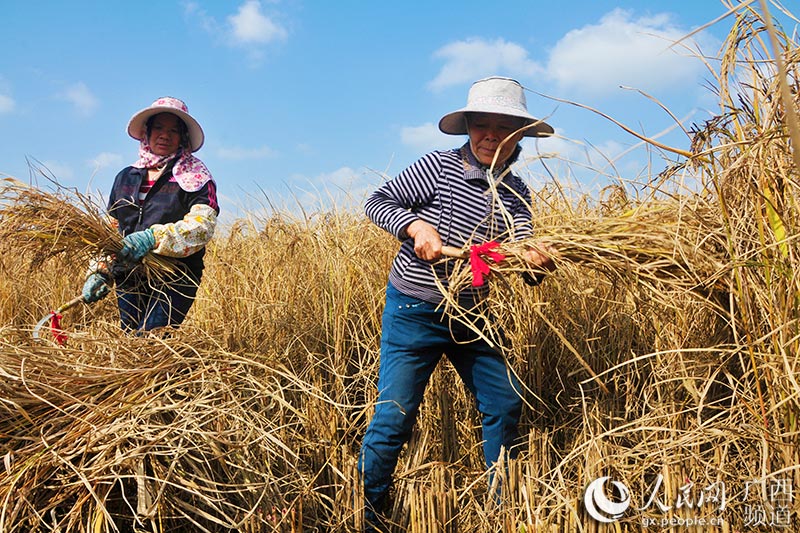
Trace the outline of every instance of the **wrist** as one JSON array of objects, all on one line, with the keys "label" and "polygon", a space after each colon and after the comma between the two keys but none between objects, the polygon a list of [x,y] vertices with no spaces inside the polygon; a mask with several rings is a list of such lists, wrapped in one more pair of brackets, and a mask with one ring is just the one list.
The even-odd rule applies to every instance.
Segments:
[{"label": "wrist", "polygon": [[420,219],[417,219],[409,224],[406,228],[405,231],[408,236],[413,239],[416,237],[417,233],[419,233],[427,223]]},{"label": "wrist", "polygon": [[106,279],[110,279],[111,275],[110,272],[110,268],[107,260],[92,260],[87,270],[85,275],[85,279],[88,279],[94,275],[98,274],[102,276]]}]

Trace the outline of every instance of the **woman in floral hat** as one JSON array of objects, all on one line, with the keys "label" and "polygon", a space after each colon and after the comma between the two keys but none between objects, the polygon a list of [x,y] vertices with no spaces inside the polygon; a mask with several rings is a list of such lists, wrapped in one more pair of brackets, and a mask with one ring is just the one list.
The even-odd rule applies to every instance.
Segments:
[{"label": "woman in floral hat", "polygon": [[[177,326],[182,323],[194,300],[203,272],[205,247],[213,235],[219,211],[215,182],[203,162],[193,155],[204,144],[204,133],[198,122],[189,114],[186,104],[177,98],[162,97],[134,115],[127,126],[128,135],[139,141],[139,158],[117,175],[110,193],[108,211],[123,236],[123,247],[112,262],[99,261],[90,268],[83,290],[84,300],[89,303],[97,301],[109,293],[112,280],[116,285],[122,327],[129,331],[146,331],[165,326]],[[135,267],[149,253],[175,258],[178,267],[176,273],[163,280],[148,279]]]}]

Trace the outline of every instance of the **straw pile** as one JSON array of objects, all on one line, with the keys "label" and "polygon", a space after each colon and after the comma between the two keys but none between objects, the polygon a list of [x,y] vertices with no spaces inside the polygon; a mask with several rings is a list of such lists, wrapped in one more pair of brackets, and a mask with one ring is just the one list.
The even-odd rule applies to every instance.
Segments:
[{"label": "straw pile", "polygon": [[297,449],[289,449],[283,442],[297,442],[297,418],[288,404],[293,388],[277,369],[232,354],[215,352],[213,341],[194,331],[189,345],[188,338],[158,339],[86,339],[68,349],[0,345],[0,393],[3,399],[2,452],[5,467],[0,485],[0,531],[30,531],[46,529],[69,531],[150,528],[155,524],[180,523],[196,531],[213,531],[222,528],[238,531],[262,531],[263,524],[286,524],[302,520],[302,508],[294,507],[308,481],[303,476]]}]

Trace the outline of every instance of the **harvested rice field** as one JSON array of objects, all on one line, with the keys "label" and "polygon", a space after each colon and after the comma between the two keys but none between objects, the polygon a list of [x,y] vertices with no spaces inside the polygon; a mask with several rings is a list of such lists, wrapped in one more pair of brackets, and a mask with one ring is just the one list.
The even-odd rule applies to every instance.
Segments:
[{"label": "harvested rice field", "polygon": [[[412,440],[400,457],[389,515],[398,532],[618,532],[663,531],[726,532],[800,530],[796,490],[800,490],[800,151],[800,52],[794,38],[766,25],[759,9],[741,9],[719,56],[708,60],[718,116],[686,129],[686,147],[651,146],[665,165],[634,186],[621,175],[598,196],[568,191],[557,178],[535,193],[531,211],[537,235],[558,248],[557,269],[535,288],[520,280],[522,242],[501,245],[505,260],[490,265],[492,327],[477,331],[494,343],[505,335],[504,353],[525,388],[521,431],[528,440],[518,459],[495,470],[501,496],[495,499],[483,463],[479,414],[452,367],[441,363],[428,387]],[[166,335],[130,336],[120,331],[114,297],[65,310],[60,324],[68,338],[62,347],[45,331],[37,343],[31,329],[48,312],[78,295],[89,258],[118,250],[122,243],[91,199],[42,179],[35,188],[8,178],[0,188],[0,532],[350,532],[364,527],[356,457],[375,402],[381,315],[387,274],[398,244],[359,213],[339,210],[297,216],[284,211],[244,217],[219,233],[210,245],[198,298],[183,327]],[[449,258],[452,275],[443,289],[453,320],[473,320],[452,296],[471,281],[468,259]],[[170,263],[149,258],[145,266],[154,277],[170,269]]]}]

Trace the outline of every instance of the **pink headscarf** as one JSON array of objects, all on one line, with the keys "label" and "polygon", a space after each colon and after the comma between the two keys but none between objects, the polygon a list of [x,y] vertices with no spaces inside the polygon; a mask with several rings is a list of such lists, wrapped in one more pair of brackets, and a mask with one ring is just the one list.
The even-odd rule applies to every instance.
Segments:
[{"label": "pink headscarf", "polygon": [[212,175],[203,162],[192,154],[185,151],[183,147],[179,148],[175,153],[163,156],[158,155],[152,152],[146,134],[140,142],[139,151],[139,158],[132,166],[138,168],[148,169],[160,167],[177,158],[172,170],[173,178],[185,192],[195,192],[199,190],[207,183],[213,179]]}]

